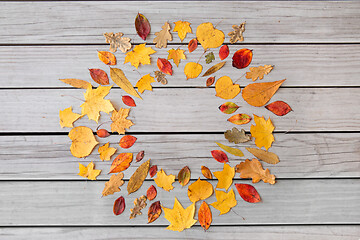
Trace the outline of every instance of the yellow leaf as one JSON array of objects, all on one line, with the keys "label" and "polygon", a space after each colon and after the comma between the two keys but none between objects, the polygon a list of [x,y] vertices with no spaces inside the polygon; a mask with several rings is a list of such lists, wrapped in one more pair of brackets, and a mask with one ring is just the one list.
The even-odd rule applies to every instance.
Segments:
[{"label": "yellow leaf", "polygon": [[249,68],[250,72],[246,72],[246,78],[248,79],[252,79],[252,81],[254,81],[258,79],[262,80],[265,74],[269,74],[273,68],[273,66],[271,65],[266,65],[262,66],[256,67],[251,67]]},{"label": "yellow leaf", "polygon": [[185,209],[182,206],[176,197],[175,196],[175,200],[174,204],[173,209],[162,207],[164,211],[165,217],[170,223],[170,225],[166,228],[169,230],[181,232],[185,229],[189,228],[197,222],[198,221],[194,219],[195,211],[195,203],[191,204],[190,206]]},{"label": "yellow leaf", "polygon": [[126,92],[132,95],[141,99],[142,99],[138,93],[136,91],[130,82],[126,77],[122,70],[117,68],[110,68],[110,75],[112,80],[121,88]]},{"label": "yellow leaf", "polygon": [[271,145],[274,140],[272,133],[275,128],[271,121],[270,117],[266,120],[262,117],[258,117],[258,116],[254,114],[254,121],[256,125],[251,125],[250,130],[252,137],[254,137],[256,146],[260,148],[264,146],[267,151],[271,146]]},{"label": "yellow leaf", "polygon": [[137,82],[135,87],[137,87],[139,92],[142,93],[146,90],[152,91],[152,88],[151,83],[156,82],[154,79],[155,78],[149,75],[151,74],[148,74],[144,76]]},{"label": "yellow leaf", "polygon": [[245,148],[256,157],[261,160],[267,163],[272,164],[276,164],[280,161],[279,160],[278,156],[274,153],[262,150],[263,149],[251,148]]},{"label": "yellow leaf", "polygon": [[198,178],[198,180],[191,184],[188,188],[188,196],[191,202],[197,202],[197,201],[206,199],[212,195],[213,193],[213,188],[212,184],[204,180],[200,180],[200,178]]},{"label": "yellow leaf", "polygon": [[76,88],[88,89],[88,88],[93,86],[88,82],[83,80],[70,78],[71,79],[60,79],[60,81],[61,81],[72,86]]},{"label": "yellow leaf", "polygon": [[221,188],[226,190],[226,192],[231,185],[233,181],[233,179],[235,175],[235,171],[234,167],[230,167],[230,165],[225,163],[222,171],[213,172],[214,176],[218,179],[218,182],[216,188]]},{"label": "yellow leaf", "polygon": [[235,198],[235,194],[232,188],[229,192],[220,191],[216,190],[215,191],[217,202],[215,202],[211,204],[210,205],[220,211],[220,215],[224,214],[230,211],[230,209],[237,205],[237,202]]},{"label": "yellow leaf", "polygon": [[233,44],[237,42],[238,41],[242,42],[244,40],[243,35],[243,34],[245,31],[245,26],[246,22],[243,23],[241,23],[238,27],[237,25],[233,25],[232,28],[235,30],[233,31],[228,33],[228,36],[230,36],[230,43]]},{"label": "yellow leaf", "polygon": [[104,144],[105,145],[99,147],[98,151],[100,154],[100,158],[102,161],[107,160],[105,161],[109,161],[111,157],[116,151],[118,149],[110,147],[109,148],[109,143],[108,143]]},{"label": "yellow leaf", "polygon": [[157,43],[156,44],[155,46],[158,48],[166,48],[167,46],[167,41],[171,41],[173,40],[172,35],[170,32],[170,26],[168,22],[164,22],[166,23],[162,26],[162,30],[160,32],[156,32],[155,35],[158,36],[154,38],[153,43]]},{"label": "yellow leaf", "polygon": [[199,64],[194,62],[190,62],[185,65],[184,72],[187,78],[187,80],[191,78],[195,78],[199,76],[202,71],[202,65]]},{"label": "yellow leaf", "polygon": [[224,41],[225,37],[224,33],[221,31],[213,27],[213,24],[208,22],[209,23],[203,23],[199,25],[196,32],[196,36],[198,40],[201,44],[203,47],[205,51],[209,48],[216,48],[222,45]]},{"label": "yellow leaf", "polygon": [[227,76],[223,76],[217,80],[215,86],[216,96],[225,99],[232,99],[237,96],[240,92],[241,90],[239,85],[232,82],[231,78]]},{"label": "yellow leaf", "polygon": [[239,149],[230,147],[217,142],[215,142],[218,146],[227,152],[236,156],[242,157],[243,156],[244,156],[243,152],[240,150]]},{"label": "yellow leaf", "polygon": [[102,193],[102,196],[107,196],[115,193],[116,192],[120,192],[120,185],[121,187],[124,183],[124,181],[122,179],[124,175],[122,172],[121,172],[116,175],[117,174],[113,174],[110,178],[109,181],[105,183],[105,186]]},{"label": "yellow leaf", "polygon": [[148,174],[150,166],[150,160],[148,160],[138,167],[131,177],[130,178],[127,187],[128,194],[135,192],[142,186],[143,182]]},{"label": "yellow leaf", "polygon": [[171,49],[168,51],[169,55],[168,53],[168,58],[167,58],[168,60],[173,59],[173,60],[177,67],[178,67],[179,64],[181,59],[185,60],[186,58],[185,54],[183,53],[186,51],[179,49]]},{"label": "yellow leaf", "polygon": [[130,41],[131,39],[126,37],[122,37],[123,35],[124,34],[120,32],[115,34],[112,32],[110,33],[106,33],[102,34],[104,35],[106,39],[106,43],[109,43],[110,45],[110,51],[112,52],[116,52],[118,47],[123,53],[124,53],[131,49],[131,45]]},{"label": "yellow leaf", "polygon": [[170,175],[166,175],[165,171],[162,168],[161,170],[157,172],[157,176],[154,180],[158,187],[160,187],[167,191],[169,191],[173,189],[172,183],[176,182],[175,181],[175,176],[171,174]]},{"label": "yellow leaf", "polygon": [[86,167],[80,163],[79,164],[79,171],[78,175],[84,177],[84,178],[88,178],[90,180],[96,180],[96,178],[101,172],[101,170],[98,170],[94,169],[95,166],[93,162],[90,162]]},{"label": "yellow leaf", "polygon": [[98,143],[95,138],[91,129],[87,127],[83,126],[79,126],[79,127],[74,128],[69,132],[68,136],[72,141],[72,143],[70,147],[70,150],[73,156],[79,158],[85,157],[89,155]]},{"label": "yellow leaf", "polygon": [[117,131],[120,134],[125,134],[125,128],[128,128],[134,125],[133,122],[125,118],[127,118],[128,117],[130,109],[123,108],[119,108],[121,109],[117,112],[118,111],[114,110],[111,117],[112,122],[111,127],[111,131],[113,132]]},{"label": "yellow leaf", "polygon": [[225,64],[225,62],[221,62],[217,64],[216,64],[208,69],[202,76],[203,77],[208,76],[216,72],[222,68]]},{"label": "yellow leaf", "polygon": [[178,32],[178,35],[181,40],[181,42],[183,41],[187,34],[188,33],[192,33],[192,30],[190,26],[191,23],[190,23],[186,21],[176,21],[178,22],[174,22],[175,26],[173,32]]},{"label": "yellow leaf", "polygon": [[275,184],[275,176],[271,174],[270,173],[269,169],[264,170],[261,164],[258,160],[254,158],[253,160],[246,159],[245,162],[242,162],[235,167],[237,173],[240,173],[240,177],[243,178],[252,178],[252,182],[255,183],[260,182],[258,181],[262,180],[266,183]]},{"label": "yellow leaf", "polygon": [[125,61],[124,63],[130,62],[134,67],[138,68],[139,64],[144,64],[142,65],[151,64],[151,57],[148,55],[150,55],[157,52],[150,47],[146,47],[146,43],[135,46],[134,49],[130,52],[126,53]]},{"label": "yellow leaf", "polygon": [[90,86],[84,94],[85,100],[85,102],[80,106],[82,109],[81,115],[85,115],[87,114],[89,119],[98,122],[98,121],[100,114],[99,112],[102,111],[108,114],[112,111],[115,109],[110,101],[111,100],[105,100],[104,97],[109,94],[109,92],[112,86],[100,86],[96,89],[92,89]]},{"label": "yellow leaf", "polygon": [[60,110],[59,114],[60,120],[60,124],[62,128],[66,127],[73,128],[73,122],[74,122],[83,116],[79,114],[77,114],[72,112],[72,107],[70,107],[63,110]]}]

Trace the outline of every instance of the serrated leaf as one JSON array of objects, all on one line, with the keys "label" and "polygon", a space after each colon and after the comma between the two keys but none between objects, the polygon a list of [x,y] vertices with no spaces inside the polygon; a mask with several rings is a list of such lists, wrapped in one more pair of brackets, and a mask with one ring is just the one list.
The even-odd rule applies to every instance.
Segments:
[{"label": "serrated leaf", "polygon": [[235,166],[235,172],[240,173],[240,177],[243,178],[252,178],[252,182],[255,183],[260,182],[258,181],[262,180],[266,183],[275,184],[275,176],[271,174],[270,173],[269,169],[264,170],[261,164],[256,158],[252,159],[253,160],[246,159],[245,162],[241,162],[241,163]]},{"label": "serrated leaf", "polygon": [[237,25],[233,25],[232,27],[234,31],[228,33],[228,36],[230,36],[230,43],[233,44],[237,42],[238,41],[242,42],[244,40],[243,35],[243,34],[245,31],[245,26],[246,22],[243,22],[245,23],[241,23],[238,27]]},{"label": "serrated leaf", "polygon": [[171,28],[169,23],[168,22],[164,22],[166,23],[162,26],[162,30],[158,32],[155,33],[156,37],[154,38],[153,43],[157,43],[156,44],[155,46],[158,48],[165,48],[167,47],[167,43],[168,41],[172,41],[173,39],[172,35],[170,31]]},{"label": "serrated leaf", "polygon": [[120,32],[113,34],[115,33],[111,32],[110,33],[106,33],[102,34],[104,35],[106,39],[106,43],[109,43],[110,45],[110,51],[112,52],[116,52],[118,47],[123,53],[124,53],[131,49],[131,45],[130,41],[131,39],[126,37],[122,37],[123,35],[124,34]]}]

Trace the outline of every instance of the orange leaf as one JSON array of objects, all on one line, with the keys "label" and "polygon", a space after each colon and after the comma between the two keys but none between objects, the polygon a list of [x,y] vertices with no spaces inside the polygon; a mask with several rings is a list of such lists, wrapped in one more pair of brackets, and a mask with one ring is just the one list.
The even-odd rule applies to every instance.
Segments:
[{"label": "orange leaf", "polygon": [[203,228],[205,231],[209,228],[212,221],[212,214],[210,209],[207,203],[204,201],[201,205],[198,212],[198,220],[200,224]]},{"label": "orange leaf", "polygon": [[279,116],[283,116],[292,111],[291,107],[286,103],[282,101],[278,101],[274,102],[265,106],[265,108],[272,112],[276,115]]},{"label": "orange leaf", "polygon": [[219,57],[222,61],[223,60],[228,57],[229,53],[229,47],[226,45],[224,45],[220,48],[219,53]]},{"label": "orange leaf", "polygon": [[156,174],[158,170],[157,167],[157,165],[153,165],[149,170],[149,174],[152,179]]},{"label": "orange leaf", "polygon": [[193,39],[189,42],[188,47],[188,49],[190,53],[197,49],[198,43],[197,39],[195,39],[197,38]]},{"label": "orange leaf", "polygon": [[122,100],[125,105],[132,107],[136,107],[136,104],[134,100],[129,96],[122,96]]},{"label": "orange leaf", "polygon": [[167,60],[163,58],[158,58],[157,63],[157,65],[160,71],[166,74],[171,75],[172,75],[172,67],[171,63]]},{"label": "orange leaf", "polygon": [[211,153],[214,159],[221,163],[229,162],[228,159],[227,155],[222,151],[220,150],[215,150],[211,151]]},{"label": "orange leaf", "polygon": [[126,149],[131,147],[136,142],[137,138],[133,136],[129,135],[124,135],[126,136],[122,137],[119,143],[120,147],[124,148]]},{"label": "orange leaf", "polygon": [[228,119],[228,121],[234,124],[239,125],[246,124],[250,122],[252,118],[249,115],[245,114],[237,114],[233,116]]},{"label": "orange leaf", "polygon": [[236,68],[241,69],[245,68],[251,63],[252,59],[252,54],[253,56],[252,50],[246,49],[241,49],[237,51],[236,51],[233,56],[232,60],[232,66]]},{"label": "orange leaf", "polygon": [[98,51],[98,57],[101,61],[107,65],[116,65],[116,58],[114,54],[110,52],[104,51]]},{"label": "orange leaf", "polygon": [[246,159],[245,162],[241,162],[241,163],[235,166],[235,172],[240,173],[240,177],[243,178],[252,178],[252,182],[255,183],[260,182],[258,181],[262,180],[266,183],[275,184],[275,176],[271,174],[270,173],[269,169],[264,170],[261,164],[256,158],[252,159],[253,160]]},{"label": "orange leaf", "polygon": [[206,86],[209,87],[215,82],[215,77],[209,77],[206,82]]},{"label": "orange leaf", "polygon": [[210,169],[205,166],[201,166],[201,171],[204,177],[208,179],[212,179],[213,177],[212,178],[212,174],[210,170]]},{"label": "orange leaf", "polygon": [[235,186],[239,194],[243,199],[244,200],[251,203],[256,203],[261,201],[261,199],[256,189],[252,186],[248,184],[235,184]]},{"label": "orange leaf", "polygon": [[96,132],[98,137],[103,138],[110,136],[110,133],[105,129],[98,129],[100,130],[96,130],[98,131]]},{"label": "orange leaf", "polygon": [[133,156],[133,154],[131,153],[121,153],[113,160],[109,173],[115,173],[120,172],[125,170],[129,167],[131,162],[132,162]]},{"label": "orange leaf", "polygon": [[161,206],[160,201],[156,201],[158,202],[154,202],[149,208],[148,213],[148,223],[154,222],[161,214],[162,213],[162,209]]},{"label": "orange leaf", "polygon": [[157,191],[154,185],[151,185],[148,189],[146,195],[148,200],[151,201],[156,198],[157,194]]},{"label": "orange leaf", "polygon": [[95,82],[101,85],[107,85],[109,84],[109,80],[108,76],[105,71],[104,71],[100,69],[89,69],[91,77]]}]

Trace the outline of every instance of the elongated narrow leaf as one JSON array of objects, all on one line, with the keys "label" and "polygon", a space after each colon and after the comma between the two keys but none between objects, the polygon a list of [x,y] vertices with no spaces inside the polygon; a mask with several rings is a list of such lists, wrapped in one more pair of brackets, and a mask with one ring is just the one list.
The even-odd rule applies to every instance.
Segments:
[{"label": "elongated narrow leaf", "polygon": [[235,112],[239,107],[239,106],[232,102],[227,102],[225,103],[220,106],[219,105],[219,110],[224,113],[227,114],[231,114]]},{"label": "elongated narrow leaf", "polygon": [[88,88],[93,86],[88,82],[83,80],[71,78],[67,79],[59,79],[59,80],[76,88],[86,89]]},{"label": "elongated narrow leaf", "polygon": [[139,98],[142,99],[140,96],[129,81],[126,77],[122,70],[117,68],[110,68],[110,75],[112,80],[121,88],[126,92],[131,95]]},{"label": "elongated narrow leaf", "polygon": [[234,124],[239,125],[246,124],[250,122],[252,118],[249,115],[245,114],[237,114],[233,116],[228,119],[228,121]]},{"label": "elongated narrow leaf", "polygon": [[137,168],[137,169],[134,173],[130,178],[127,186],[128,194],[130,194],[138,190],[142,185],[149,171],[150,161],[151,160],[148,160]]},{"label": "elongated narrow leaf", "polygon": [[280,161],[279,160],[278,156],[274,153],[266,151],[261,149],[253,148],[245,148],[256,157],[261,160],[267,163],[272,164],[276,164]]},{"label": "elongated narrow leaf", "polygon": [[221,148],[227,152],[236,156],[243,157],[244,155],[242,151],[236,148],[234,148],[224,145],[220,143],[216,142],[217,145]]},{"label": "elongated narrow leaf", "polygon": [[217,64],[216,64],[208,69],[202,76],[203,77],[208,76],[216,72],[222,68],[225,64],[225,62],[221,62]]}]

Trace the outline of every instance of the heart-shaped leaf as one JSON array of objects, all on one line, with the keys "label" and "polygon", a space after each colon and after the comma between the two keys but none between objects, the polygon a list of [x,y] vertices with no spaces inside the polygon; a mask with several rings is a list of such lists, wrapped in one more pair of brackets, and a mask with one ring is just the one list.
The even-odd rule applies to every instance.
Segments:
[{"label": "heart-shaped leaf", "polygon": [[240,92],[241,90],[239,85],[237,84],[233,84],[233,83],[230,77],[226,76],[223,76],[216,81],[215,86],[216,96],[225,99],[232,99],[237,96]]}]

